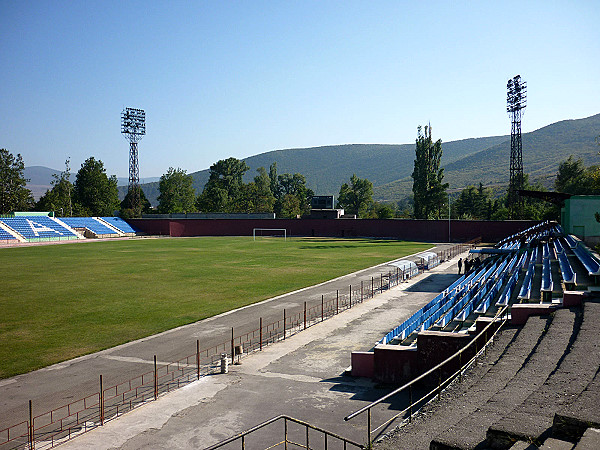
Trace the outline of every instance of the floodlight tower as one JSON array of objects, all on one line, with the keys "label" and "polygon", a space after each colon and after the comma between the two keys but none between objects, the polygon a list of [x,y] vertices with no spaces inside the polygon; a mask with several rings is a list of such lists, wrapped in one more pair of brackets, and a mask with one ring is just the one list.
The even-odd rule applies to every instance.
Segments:
[{"label": "floodlight tower", "polygon": [[129,178],[128,191],[130,195],[131,208],[137,215],[141,211],[140,202],[139,168],[138,157],[138,149],[137,144],[145,134],[145,111],[141,109],[130,108],[126,108],[122,111],[121,118],[121,132],[130,143],[129,160]]},{"label": "floodlight tower", "polygon": [[511,118],[511,143],[510,166],[510,177],[508,193],[508,205],[511,216],[511,218],[515,218],[515,209],[522,205],[522,201],[517,191],[524,188],[524,182],[522,152],[521,125],[522,110],[526,107],[526,82],[522,81],[520,75],[517,75],[508,81],[507,86],[507,111]]}]

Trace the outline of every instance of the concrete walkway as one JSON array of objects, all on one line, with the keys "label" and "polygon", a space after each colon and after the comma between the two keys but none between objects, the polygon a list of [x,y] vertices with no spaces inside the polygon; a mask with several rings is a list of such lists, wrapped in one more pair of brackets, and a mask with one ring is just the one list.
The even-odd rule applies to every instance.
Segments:
[{"label": "concrete walkway", "polygon": [[[389,388],[377,386],[369,380],[343,376],[343,372],[350,365],[350,352],[356,350],[369,350],[384,334],[407,318],[455,279],[457,256],[453,261],[449,261],[415,278],[285,340],[270,346],[243,359],[241,365],[230,366],[230,373],[208,376],[151,402],[65,444],[61,448],[127,449],[156,448],[204,448],[280,414],[287,414],[361,443],[366,441],[366,418],[358,418],[349,423],[343,421],[344,416],[387,393]],[[381,411],[374,421],[382,421],[392,415],[389,411]],[[373,269],[387,273],[387,266]],[[371,276],[368,271],[354,277]],[[248,448],[254,448],[250,439],[246,443]],[[263,309],[272,307],[270,303],[262,304]],[[348,285],[348,277],[340,281]]]}]

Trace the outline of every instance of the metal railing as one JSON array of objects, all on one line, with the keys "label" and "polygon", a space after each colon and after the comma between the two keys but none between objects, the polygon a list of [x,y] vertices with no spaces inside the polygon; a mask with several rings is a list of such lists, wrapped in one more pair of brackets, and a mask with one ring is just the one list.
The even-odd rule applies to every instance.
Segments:
[{"label": "metal railing", "polygon": [[[0,450],[24,448],[49,448],[95,428],[149,401],[153,401],[160,395],[190,383],[204,376],[219,371],[222,354],[228,354],[232,362],[254,351],[261,351],[263,347],[285,339],[338,314],[395,286],[406,280],[404,271],[399,269],[362,280],[359,284],[349,285],[345,292],[336,292],[335,298],[325,299],[322,294],[320,304],[309,307],[305,301],[302,310],[293,312],[283,309],[281,319],[265,325],[261,317],[257,329],[236,336],[232,327],[230,339],[201,351],[200,342],[196,340],[196,352],[171,363],[158,362],[154,355],[154,370],[145,373],[110,387],[104,387],[101,373],[99,377],[99,391],[41,414],[33,415],[33,403],[29,401],[29,420],[22,421],[0,431]],[[472,242],[459,244],[437,253],[441,260],[449,259],[471,247]]]},{"label": "metal railing", "polygon": [[[321,448],[328,449],[329,445],[336,443],[343,445],[343,449],[352,448],[364,449],[365,446],[357,443],[331,432],[286,415],[280,415],[264,422],[252,428],[232,437],[206,448],[205,450],[213,450],[224,447],[226,445],[239,441],[240,448],[244,450],[251,439],[250,435],[254,434],[279,421],[283,421],[283,439],[276,442],[270,442],[277,439],[275,438],[268,439],[263,435],[257,437],[260,444],[260,448],[269,449],[277,448],[282,446],[287,450],[290,443],[295,448],[312,449]],[[299,425],[300,431],[292,435],[289,424],[289,422]],[[310,431],[314,432],[311,439]],[[321,443],[322,447],[316,447]]]},{"label": "metal railing", "polygon": [[[487,348],[493,340],[497,333],[501,330],[508,319],[508,304],[498,311],[491,322],[466,345],[461,349],[443,361],[411,381],[382,397],[345,417],[344,421],[349,421],[367,411],[367,440],[369,447],[373,443],[372,435],[398,418],[408,413],[408,419],[403,419],[411,422],[412,417],[425,402],[436,395],[440,397],[443,389],[457,378],[462,379],[462,375],[477,359],[483,353],[487,352]],[[372,429],[371,413],[373,408],[379,404],[399,394],[408,389],[409,405],[374,429]],[[437,371],[438,382],[436,387],[417,400],[413,402],[413,386],[431,376],[435,376]],[[459,369],[450,375],[442,381],[442,369],[457,358],[459,362]],[[462,361],[462,355],[475,345],[475,354],[464,365]],[[497,325],[496,331],[490,332],[490,327]],[[480,348],[477,347],[483,337],[483,343]]]}]

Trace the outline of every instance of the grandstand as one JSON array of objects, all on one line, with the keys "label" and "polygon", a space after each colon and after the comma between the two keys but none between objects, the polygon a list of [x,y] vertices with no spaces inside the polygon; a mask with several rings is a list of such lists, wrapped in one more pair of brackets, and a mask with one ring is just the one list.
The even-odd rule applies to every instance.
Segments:
[{"label": "grandstand", "polygon": [[[500,335],[483,365],[476,365],[465,382],[451,385],[437,401],[425,405],[417,416],[385,437],[376,448],[471,449],[537,448],[545,443],[545,448],[600,448],[600,433],[585,432],[590,428],[600,428],[600,414],[597,405],[600,398],[600,353],[597,348],[600,331],[600,304],[593,299],[598,290],[599,261],[580,240],[564,234],[559,225],[545,223],[503,241],[494,249],[471,250],[489,256],[476,270],[464,275],[403,323],[385,335],[372,351],[372,361],[365,362],[365,353],[353,359],[352,371],[353,375],[369,375],[377,381],[397,383],[409,382],[450,356],[481,330],[486,322],[499,320],[495,313],[506,304],[510,306],[509,324]],[[440,371],[440,380],[448,377],[459,368],[455,365]],[[581,447],[573,445],[581,439]]]},{"label": "grandstand", "polygon": [[16,216],[0,218],[0,240],[9,243],[71,240],[89,238],[101,238],[135,236],[139,232],[121,218],[117,217],[64,217],[58,218],[42,215],[20,215]]}]

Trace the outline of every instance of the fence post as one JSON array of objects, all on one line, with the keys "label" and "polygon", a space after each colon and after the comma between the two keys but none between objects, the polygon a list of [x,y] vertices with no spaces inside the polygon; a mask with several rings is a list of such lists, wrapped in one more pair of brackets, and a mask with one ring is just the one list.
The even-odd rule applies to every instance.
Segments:
[{"label": "fence post", "polygon": [[383,273],[380,273],[380,292],[383,292]]},{"label": "fence post", "polygon": [[101,373],[100,376],[100,391],[99,406],[100,412],[99,410],[100,416],[100,425],[103,426],[104,424],[104,404],[103,383],[103,377]]},{"label": "fence post", "polygon": [[412,404],[413,406],[412,397],[412,385],[413,384],[409,385],[409,424],[412,420]]},{"label": "fence post", "polygon": [[363,301],[363,280],[361,280],[361,292],[360,290],[361,294],[360,293],[361,300],[361,304]]},{"label": "fence post", "polygon": [[286,335],[286,310],[284,307],[283,314],[283,338],[285,341]]},{"label": "fence post", "polygon": [[262,351],[263,337],[263,320],[261,316],[260,320],[259,329],[259,341],[260,339],[259,346],[259,350]]},{"label": "fence post", "polygon": [[367,438],[368,448],[371,448],[372,441],[371,440],[371,408],[369,408],[368,411],[368,421],[367,434]]},{"label": "fence post", "polygon": [[321,310],[321,321],[325,320],[324,319],[324,295],[322,295]]},{"label": "fence post", "polygon": [[339,290],[336,290],[336,315],[339,314]]},{"label": "fence post", "polygon": [[234,343],[234,329],[232,326],[231,333],[231,362],[233,365],[234,361],[235,354]]},{"label": "fence post", "polygon": [[32,400],[29,400],[29,431],[29,446],[31,450],[35,449],[34,448],[34,428],[33,421],[32,404]]},{"label": "fence post", "polygon": [[371,296],[373,299],[374,295],[374,277],[372,277],[372,281],[371,285],[372,283]]},{"label": "fence post", "polygon": [[350,284],[349,286],[349,308],[353,307],[352,306],[352,288]]},{"label": "fence post", "polygon": [[306,319],[306,315],[307,309],[306,300],[304,303],[304,330],[305,330],[307,326]]},{"label": "fence post", "polygon": [[197,340],[196,343],[196,358],[197,376],[197,380],[201,379],[200,378],[200,357],[199,340]]},{"label": "fence post", "polygon": [[158,394],[158,387],[157,360],[156,355],[154,355],[154,398],[156,401]]}]

